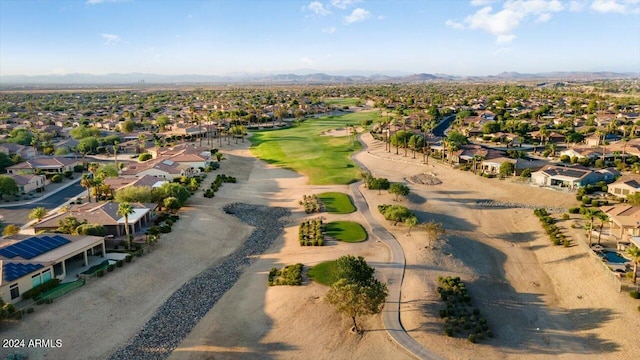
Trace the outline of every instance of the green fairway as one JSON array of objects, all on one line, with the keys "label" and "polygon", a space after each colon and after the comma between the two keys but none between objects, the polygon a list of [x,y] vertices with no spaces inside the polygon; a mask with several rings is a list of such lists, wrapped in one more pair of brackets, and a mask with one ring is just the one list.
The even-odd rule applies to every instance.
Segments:
[{"label": "green fairway", "polygon": [[340,241],[349,242],[361,242],[367,240],[367,234],[365,230],[359,223],[348,221],[336,221],[325,224],[325,228],[326,234]]},{"label": "green fairway", "polygon": [[325,98],[324,102],[331,105],[348,106],[356,106],[358,102],[364,102],[357,98]]},{"label": "green fairway", "polygon": [[337,264],[337,260],[332,260],[334,261],[329,261],[320,263],[313,267],[308,270],[307,274],[309,278],[316,282],[327,286],[331,285],[338,280],[335,274],[335,268]]},{"label": "green fairway", "polygon": [[278,130],[266,130],[255,131],[250,139],[252,144],[251,151],[256,157],[278,166],[296,171],[309,177],[309,183],[315,185],[338,184],[348,184],[357,180],[358,168],[350,158],[353,153],[361,149],[360,143],[348,137],[321,136],[322,131],[358,124],[365,119],[375,120],[379,114],[373,112],[358,112],[332,117],[327,117],[307,120],[296,127]]},{"label": "green fairway", "polygon": [[336,192],[328,192],[324,193],[318,194],[318,196],[324,205],[327,212],[331,213],[340,214],[345,214],[354,212],[356,209],[352,202],[350,197],[344,193]]}]

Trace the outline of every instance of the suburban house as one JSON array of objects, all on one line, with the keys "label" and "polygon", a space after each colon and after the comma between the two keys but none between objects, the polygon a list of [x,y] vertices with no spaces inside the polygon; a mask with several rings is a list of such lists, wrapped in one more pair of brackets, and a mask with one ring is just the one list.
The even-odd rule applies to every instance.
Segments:
[{"label": "suburban house", "polygon": [[552,165],[548,165],[537,171],[532,173],[531,179],[534,184],[541,186],[554,186],[574,188],[581,187],[590,184],[594,184],[602,180],[602,176],[600,174],[585,168],[576,166],[568,167]]},{"label": "suburban house", "polygon": [[515,175],[518,176],[524,171],[522,170],[529,169],[533,172],[538,170],[548,164],[548,161],[544,160],[530,160],[518,158],[519,159],[514,159],[506,157],[499,157],[495,158],[482,160],[481,165],[483,173],[494,174],[498,174],[500,171],[500,166],[505,162],[509,162],[514,164],[515,170]]},{"label": "suburban house", "polygon": [[6,168],[7,173],[13,174],[24,173],[34,173],[39,170],[44,173],[62,173],[66,171],[73,171],[73,167],[79,163],[76,159],[60,157],[52,157],[48,158],[38,158],[29,160],[10,166]]},{"label": "suburban house", "polygon": [[168,181],[149,175],[143,175],[142,177],[136,178],[129,177],[127,178],[122,177],[114,178],[108,178],[103,180],[103,184],[108,185],[111,191],[114,192],[123,188],[131,186],[146,187],[154,188],[159,187],[164,183]]},{"label": "suburban house", "polygon": [[[90,224],[98,224],[104,226],[106,230],[106,234],[118,237],[126,234],[125,225],[125,218],[118,214],[119,203],[114,202],[106,202],[102,203],[90,203],[71,205],[67,212],[54,214],[33,225],[33,227],[36,233],[40,231],[55,231],[59,226],[59,221],[65,218],[74,217],[81,222],[85,221]],[[143,227],[151,223],[155,216],[155,210],[158,204],[148,203],[131,203],[134,213],[128,216],[128,221],[131,235],[141,231]]]},{"label": "suburban house", "polygon": [[183,165],[168,159],[158,158],[141,163],[131,163],[119,173],[121,177],[139,177],[147,175],[172,181],[174,179],[184,176],[193,176],[198,171],[187,165]]},{"label": "suburban house", "polygon": [[611,206],[601,207],[601,210],[608,215],[611,228],[611,233],[615,235],[614,229],[618,229],[618,234],[619,240],[624,240],[634,236],[640,236],[640,207],[626,204],[618,204]]},{"label": "suburban house", "polygon": [[19,193],[28,193],[44,187],[48,182],[45,176],[41,175],[31,174],[7,174],[6,176],[13,178],[16,182],[18,186]]},{"label": "suburban house", "polygon": [[625,198],[629,195],[640,191],[640,175],[624,175],[616,181],[608,186],[608,193],[612,194],[618,197]]},{"label": "suburban house", "polygon": [[31,159],[35,157],[35,149],[30,146],[26,146],[14,143],[2,143],[0,146],[0,152],[7,154],[9,156],[17,155],[24,159]]},{"label": "suburban house", "polygon": [[16,235],[13,239],[0,239],[0,294],[5,302],[15,303],[21,300],[21,294],[54,278],[62,280],[67,276],[68,266],[78,266],[85,267],[89,264],[88,255],[97,255],[104,256],[105,250],[104,238],[93,236],[77,236],[58,234],[40,234],[33,236]]}]

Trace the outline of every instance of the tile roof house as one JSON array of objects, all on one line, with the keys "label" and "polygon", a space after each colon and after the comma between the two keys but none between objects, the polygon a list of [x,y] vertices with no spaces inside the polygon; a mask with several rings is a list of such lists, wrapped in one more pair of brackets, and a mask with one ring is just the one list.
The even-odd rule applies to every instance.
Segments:
[{"label": "tile roof house", "polygon": [[[70,206],[67,212],[54,214],[35,224],[33,227],[36,232],[43,231],[52,231],[57,229],[59,225],[59,221],[68,217],[74,217],[80,221],[85,221],[90,224],[98,224],[104,226],[108,235],[119,236],[126,234],[124,217],[118,214],[119,203],[109,201],[102,203],[89,203],[74,205]],[[133,214],[129,215],[128,220],[131,234],[141,231],[144,226],[148,225],[155,216],[155,210],[158,204],[148,203],[130,203],[134,210]]]},{"label": "tile roof house", "polygon": [[621,240],[634,236],[640,236],[640,207],[626,204],[615,204],[617,205],[601,207],[601,210],[608,215],[612,230],[616,228],[619,229],[618,236]]},{"label": "tile roof house", "polygon": [[63,280],[67,275],[69,267],[79,265],[84,268],[89,265],[88,256],[93,255],[104,255],[106,251],[103,237],[89,236],[77,236],[58,234],[41,234],[25,237],[20,235],[0,240],[0,294],[5,302],[14,303],[22,300],[21,294],[54,278]]},{"label": "tile roof house", "polygon": [[28,174],[8,174],[8,176],[14,179],[18,185],[18,189],[20,193],[28,193],[36,190],[40,188],[44,188],[48,182],[44,175]]},{"label": "tile roof house", "polygon": [[108,185],[112,191],[116,191],[126,187],[134,186],[155,188],[160,186],[168,181],[149,175],[144,175],[138,178],[133,177],[123,178],[125,177],[112,178],[108,178],[103,180],[103,184]]},{"label": "tile roof house", "polygon": [[26,146],[14,143],[2,143],[0,146],[0,151],[10,156],[19,155],[23,159],[31,159],[35,157],[35,149],[30,146]]},{"label": "tile roof house", "polygon": [[618,197],[625,198],[629,195],[633,194],[640,191],[640,175],[624,175],[613,183],[608,185],[608,193],[612,194]]},{"label": "tile roof house", "polygon": [[585,186],[588,184],[594,184],[602,179],[600,174],[585,168],[576,166],[568,167],[552,165],[548,165],[537,171],[532,173],[531,181],[535,184],[541,186],[556,186],[574,188]]},{"label": "tile roof house", "polygon": [[6,169],[8,173],[16,174],[21,172],[24,173],[34,173],[38,170],[48,173],[62,173],[65,171],[72,171],[74,166],[79,162],[75,159],[60,157],[52,157],[50,158],[40,158],[28,160],[8,167]]}]

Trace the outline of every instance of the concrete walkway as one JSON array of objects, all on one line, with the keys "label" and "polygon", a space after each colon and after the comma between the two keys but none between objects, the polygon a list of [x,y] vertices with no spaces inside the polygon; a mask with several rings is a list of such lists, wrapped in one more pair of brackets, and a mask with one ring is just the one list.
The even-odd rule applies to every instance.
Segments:
[{"label": "concrete walkway", "polygon": [[[426,359],[433,360],[441,358],[421,345],[406,332],[400,320],[400,312],[401,290],[405,268],[405,259],[402,247],[392,234],[385,229],[373,216],[367,202],[359,188],[363,181],[351,184],[350,188],[354,198],[354,203],[367,222],[369,232],[372,239],[380,241],[389,247],[392,256],[388,267],[379,270],[386,279],[389,294],[387,298],[383,312],[383,323],[388,333],[395,342],[419,359]],[[369,171],[364,165],[352,156],[352,160],[363,169]],[[366,151],[367,146],[363,143],[363,151]]]}]

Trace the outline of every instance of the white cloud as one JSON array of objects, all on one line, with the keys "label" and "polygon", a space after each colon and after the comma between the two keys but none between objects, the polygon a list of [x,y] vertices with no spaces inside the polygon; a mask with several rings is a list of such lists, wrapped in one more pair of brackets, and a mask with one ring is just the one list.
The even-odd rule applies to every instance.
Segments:
[{"label": "white cloud", "polygon": [[535,21],[540,23],[549,21],[551,18],[551,14],[549,13],[543,13],[538,16]]},{"label": "white cloud", "polygon": [[328,33],[331,34],[336,32],[338,30],[334,27],[330,27],[328,28],[323,28],[320,30],[324,33]]},{"label": "white cloud", "polygon": [[113,34],[107,34],[103,33],[102,35],[101,33],[102,38],[105,40],[107,45],[112,45],[117,43],[121,41],[121,40],[120,36]]},{"label": "white cloud", "polygon": [[445,25],[454,29],[460,30],[464,30],[465,28],[464,24],[451,20],[447,20],[445,23]]},{"label": "white cloud", "polygon": [[324,6],[321,2],[317,1],[313,1],[303,8],[303,10],[308,10],[320,16],[325,16],[331,13],[331,11],[324,7]]},{"label": "white cloud", "polygon": [[[502,5],[502,9],[496,11],[490,6],[485,6],[465,18],[462,23],[452,20],[445,21],[446,26],[460,30],[468,29],[477,30],[482,30],[495,36],[498,43],[507,43],[516,38],[515,31],[520,25],[524,21],[531,18],[537,22],[546,22],[551,19],[553,13],[557,13],[564,10],[565,6],[558,0],[508,0]],[[489,3],[486,1],[477,0],[479,1],[472,1],[472,5],[479,5]]]},{"label": "white cloud", "polygon": [[355,8],[350,15],[346,16],[345,17],[345,22],[348,24],[365,21],[367,19],[371,16],[371,15],[369,11],[362,8]]},{"label": "white cloud", "polygon": [[331,0],[331,4],[332,6],[343,10],[352,5],[361,1],[362,0]]},{"label": "white cloud", "polygon": [[509,43],[517,37],[518,36],[514,35],[510,34],[512,35],[501,35],[497,36],[496,41],[501,44]]},{"label": "white cloud", "polygon": [[611,12],[624,13],[626,10],[626,6],[620,3],[615,0],[596,0],[591,4],[591,9],[592,9],[598,12],[607,13]]},{"label": "white cloud", "polygon": [[474,6],[484,6],[492,3],[496,1],[494,0],[471,0],[471,5]]},{"label": "white cloud", "polygon": [[570,1],[569,4],[568,9],[573,12],[577,12],[581,11],[584,7],[585,4],[583,2],[577,1]]},{"label": "white cloud", "polygon": [[383,21],[387,19],[387,16],[382,15],[378,15],[380,16],[377,16],[377,19],[381,21]]}]

